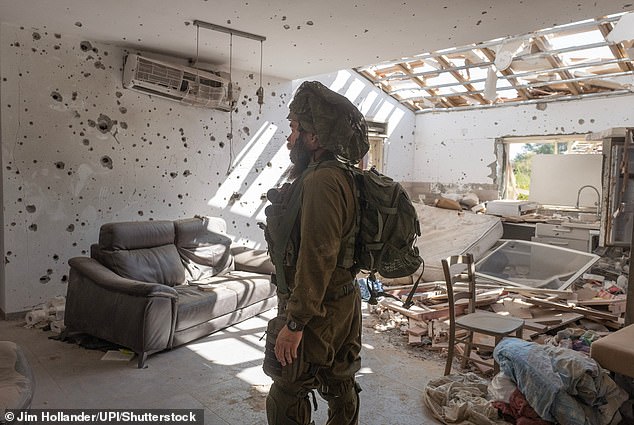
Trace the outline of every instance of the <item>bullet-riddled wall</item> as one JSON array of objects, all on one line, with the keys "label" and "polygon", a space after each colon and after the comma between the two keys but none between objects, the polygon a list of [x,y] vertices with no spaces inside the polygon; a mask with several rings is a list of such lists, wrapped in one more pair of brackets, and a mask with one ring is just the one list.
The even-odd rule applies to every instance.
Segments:
[{"label": "bullet-riddled wall", "polygon": [[416,140],[415,167],[412,180],[416,183],[418,191],[434,197],[443,192],[463,192],[472,191],[496,199],[498,183],[496,179],[498,165],[495,150],[495,139],[505,137],[580,134],[603,131],[615,127],[626,127],[634,125],[634,118],[631,113],[634,103],[634,95],[563,102],[552,102],[464,111],[429,113],[417,115],[416,126]]},{"label": "bullet-riddled wall", "polygon": [[[113,221],[176,219],[198,214],[220,216],[227,221],[229,234],[237,243],[264,248],[264,239],[256,223],[264,219],[263,211],[266,203],[262,198],[267,189],[278,184],[289,163],[286,146],[288,103],[298,83],[264,76],[265,102],[260,111],[255,94],[259,84],[258,72],[233,71],[233,80],[242,89],[235,114],[216,110],[195,108],[122,88],[123,61],[128,51],[120,47],[69,36],[47,30],[0,24],[0,121],[3,215],[2,237],[4,260],[0,274],[0,311],[5,314],[27,311],[57,295],[65,295],[69,271],[68,258],[89,254],[90,245],[97,242],[100,224]],[[389,137],[385,144],[386,169],[398,179],[409,176],[411,169],[415,116],[351,70],[313,77],[346,96],[370,118],[388,122]]]}]

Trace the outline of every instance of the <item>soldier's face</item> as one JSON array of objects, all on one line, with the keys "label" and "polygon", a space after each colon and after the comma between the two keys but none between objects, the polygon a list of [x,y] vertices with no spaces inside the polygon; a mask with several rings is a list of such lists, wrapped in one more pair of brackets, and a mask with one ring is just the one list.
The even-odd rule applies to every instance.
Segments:
[{"label": "soldier's face", "polygon": [[291,132],[287,138],[287,147],[290,151],[291,150],[293,149],[301,134],[299,122],[295,120],[291,120],[290,123]]}]

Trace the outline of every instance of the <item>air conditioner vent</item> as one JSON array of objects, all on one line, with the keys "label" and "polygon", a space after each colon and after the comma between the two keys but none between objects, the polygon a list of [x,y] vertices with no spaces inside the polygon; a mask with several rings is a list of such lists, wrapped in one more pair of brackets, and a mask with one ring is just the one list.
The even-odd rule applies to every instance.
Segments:
[{"label": "air conditioner vent", "polygon": [[239,87],[232,87],[233,99],[228,98],[228,89],[229,81],[211,72],[143,57],[135,54],[129,54],[126,59],[124,69],[123,83],[124,87],[168,99],[178,101],[187,105],[230,111],[239,94]]}]

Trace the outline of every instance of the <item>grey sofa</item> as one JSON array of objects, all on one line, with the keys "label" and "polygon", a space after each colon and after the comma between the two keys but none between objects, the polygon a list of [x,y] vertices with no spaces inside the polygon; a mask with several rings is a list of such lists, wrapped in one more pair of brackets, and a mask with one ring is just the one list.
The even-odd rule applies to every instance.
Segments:
[{"label": "grey sofa", "polygon": [[100,227],[99,242],[91,247],[91,257],[76,257],[69,260],[70,272],[65,311],[65,325],[68,333],[85,333],[131,349],[138,355],[138,367],[142,369],[149,354],[181,345],[276,307],[275,288],[269,278],[274,269],[265,251],[231,246],[231,240],[226,234],[226,225],[223,219],[212,217],[195,217],[173,221],[147,221],[108,223]]}]

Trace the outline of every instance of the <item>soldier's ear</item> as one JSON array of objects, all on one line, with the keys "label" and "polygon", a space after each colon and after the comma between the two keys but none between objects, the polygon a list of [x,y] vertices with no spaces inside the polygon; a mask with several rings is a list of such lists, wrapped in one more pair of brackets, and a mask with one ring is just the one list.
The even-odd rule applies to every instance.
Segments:
[{"label": "soldier's ear", "polygon": [[308,137],[308,148],[311,150],[315,150],[319,148],[320,147],[319,143],[319,139],[317,135],[313,133],[309,133],[310,135],[310,137]]}]

